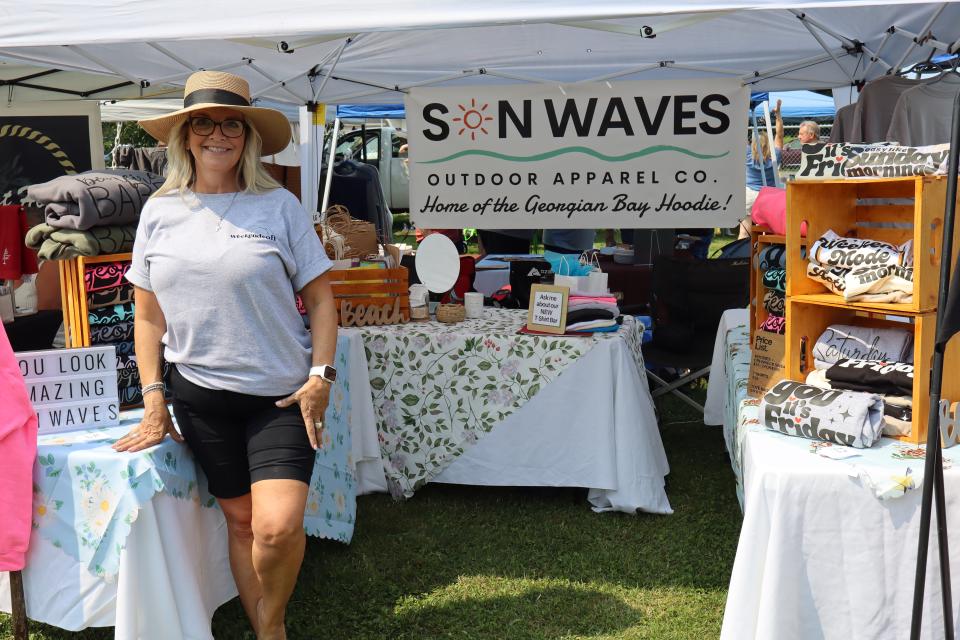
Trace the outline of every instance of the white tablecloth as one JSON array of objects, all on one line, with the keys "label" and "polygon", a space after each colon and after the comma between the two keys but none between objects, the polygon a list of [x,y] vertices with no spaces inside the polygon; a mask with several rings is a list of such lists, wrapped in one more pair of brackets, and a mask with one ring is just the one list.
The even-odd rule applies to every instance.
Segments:
[{"label": "white tablecloth", "polygon": [[726,352],[726,335],[729,330],[739,326],[749,325],[749,309],[729,309],[723,313],[718,329],[708,381],[707,395],[704,405],[704,423],[708,425],[717,426],[724,423],[725,408],[727,401],[728,382],[725,364]]},{"label": "white tablecloth", "polygon": [[[120,557],[119,575],[112,581],[91,574],[82,563],[66,554],[36,532],[31,536],[29,563],[23,573],[28,618],[73,631],[91,627],[115,625],[115,638],[119,640],[212,640],[211,621],[214,611],[237,594],[227,558],[227,540],[223,515],[218,509],[204,508],[193,501],[157,494],[141,507]],[[9,574],[0,573],[0,610],[10,612]]]},{"label": "white tablecloth", "polygon": [[[789,437],[747,432],[742,450],[745,493],[744,518],[727,600],[721,638],[725,640],[834,640],[901,639],[909,636],[920,510],[921,490],[912,490],[902,497],[880,501],[843,463],[803,453],[786,441]],[[945,474],[954,595],[960,582],[960,561],[956,560],[960,544],[960,472],[950,469]],[[934,535],[929,555],[924,618],[924,638],[942,638],[938,559]],[[954,606],[954,620],[958,619],[958,608]]]},{"label": "white tablecloth", "polygon": [[[542,390],[467,449],[431,481],[448,483],[499,486],[565,486],[590,488],[588,499],[595,510],[643,511],[665,514],[672,513],[664,488],[664,478],[669,470],[644,372],[624,338],[602,339]],[[386,485],[381,460],[374,407],[362,407],[361,398],[371,397],[369,376],[362,375],[359,354],[365,353],[361,329],[342,329],[341,334],[350,340],[351,363],[350,386],[353,404],[352,429],[359,492],[380,491]]]},{"label": "white tablecloth", "polygon": [[[831,460],[824,456],[847,449],[771,432],[759,426],[757,400],[745,399],[749,338],[737,315],[729,311],[718,334],[717,350],[722,361],[713,367],[710,384],[715,398],[721,398],[720,416],[745,515],[730,584],[721,637],[725,640],[813,640],[820,639],[859,640],[909,637],[909,632],[922,485],[923,449],[884,438],[878,445],[845,460]],[[930,550],[924,621],[925,638],[939,638],[942,625],[936,544]],[[956,517],[960,491],[960,471],[950,468],[945,473],[951,549],[960,549],[960,520]],[[957,561],[952,564],[953,584],[960,584]],[[953,452],[949,449],[944,458],[952,465]]]}]

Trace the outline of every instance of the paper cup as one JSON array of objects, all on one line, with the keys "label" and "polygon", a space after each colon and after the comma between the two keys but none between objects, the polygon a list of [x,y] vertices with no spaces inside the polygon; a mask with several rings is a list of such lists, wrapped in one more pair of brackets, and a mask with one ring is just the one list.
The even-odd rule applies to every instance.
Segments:
[{"label": "paper cup", "polygon": [[464,298],[464,304],[467,318],[478,318],[482,316],[483,312],[483,305],[484,297],[482,293],[474,292],[466,292]]}]

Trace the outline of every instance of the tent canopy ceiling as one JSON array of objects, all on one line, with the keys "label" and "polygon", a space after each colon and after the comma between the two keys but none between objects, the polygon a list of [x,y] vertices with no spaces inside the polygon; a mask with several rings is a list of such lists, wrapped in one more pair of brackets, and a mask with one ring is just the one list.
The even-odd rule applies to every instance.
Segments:
[{"label": "tent canopy ceiling", "polygon": [[[145,95],[164,94],[168,87],[181,85],[191,70],[223,68],[247,77],[255,96],[291,103],[397,103],[411,86],[477,86],[534,81],[567,84],[582,81],[738,77],[759,91],[841,87],[876,77],[899,65],[909,64],[956,46],[960,37],[960,2],[932,3],[837,0],[791,3],[773,1],[660,3],[651,1],[495,0],[476,7],[457,0],[410,0],[400,5],[362,0],[345,4],[298,0],[277,0],[273,2],[169,0],[159,3],[118,3],[113,0],[90,0],[81,6],[69,0],[37,0],[0,10],[0,58],[69,71],[109,74],[112,78],[97,77],[104,87],[118,80],[133,83],[124,89]],[[7,100],[23,100],[19,86]]]}]

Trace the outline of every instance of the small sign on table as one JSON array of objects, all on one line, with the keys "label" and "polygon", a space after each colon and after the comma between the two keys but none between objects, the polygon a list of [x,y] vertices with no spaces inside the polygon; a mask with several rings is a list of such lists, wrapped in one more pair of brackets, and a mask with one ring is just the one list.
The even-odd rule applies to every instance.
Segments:
[{"label": "small sign on table", "polygon": [[94,347],[23,352],[15,354],[22,375],[26,384],[30,402],[38,414],[40,435],[58,433],[96,427],[111,427],[119,424],[119,404],[116,368],[116,351],[112,344]]},{"label": "small sign on table", "polygon": [[555,334],[565,334],[566,326],[569,291],[568,287],[538,284],[533,284],[530,289],[530,302],[528,312],[527,328],[534,331]]}]

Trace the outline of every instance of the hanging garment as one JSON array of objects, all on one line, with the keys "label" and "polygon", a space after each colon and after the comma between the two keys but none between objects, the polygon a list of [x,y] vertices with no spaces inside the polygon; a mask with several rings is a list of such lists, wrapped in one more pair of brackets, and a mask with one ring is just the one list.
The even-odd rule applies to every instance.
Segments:
[{"label": "hanging garment", "polygon": [[881,438],[883,422],[883,401],[878,395],[846,391],[820,389],[797,381],[785,380],[776,384],[762,397],[759,409],[761,423],[768,429],[789,435],[830,442],[856,448],[869,448]]},{"label": "hanging garment", "polygon": [[960,91],[960,76],[950,73],[941,78],[907,90],[900,95],[886,136],[887,140],[895,141],[904,146],[923,146],[949,143],[954,100]]},{"label": "hanging garment", "polygon": [[821,334],[813,348],[813,356],[815,360],[815,368],[826,369],[842,359],[883,360],[913,364],[913,334],[910,330],[895,328],[878,328],[862,326],[840,325],[831,325]]},{"label": "hanging garment", "polygon": [[19,205],[1,205],[0,210],[0,280],[16,280],[27,274],[38,274],[38,265],[36,253],[26,248],[24,240],[27,231],[26,214],[24,208]]},{"label": "hanging garment", "polygon": [[24,568],[31,528],[33,489],[33,468],[37,453],[37,437],[38,423],[36,414],[29,401],[26,386],[5,330],[0,329],[0,461],[0,515],[0,571],[18,571]]},{"label": "hanging garment", "polygon": [[836,113],[834,121],[829,138],[829,142],[834,143],[855,142],[854,137],[854,128],[855,112],[857,103],[852,103],[839,109]]},{"label": "hanging garment", "polygon": [[891,75],[881,77],[865,85],[859,96],[854,113],[853,133],[851,139],[845,142],[881,142],[887,140],[887,135],[898,100],[903,92],[923,84],[925,80],[915,80],[900,76]]}]

